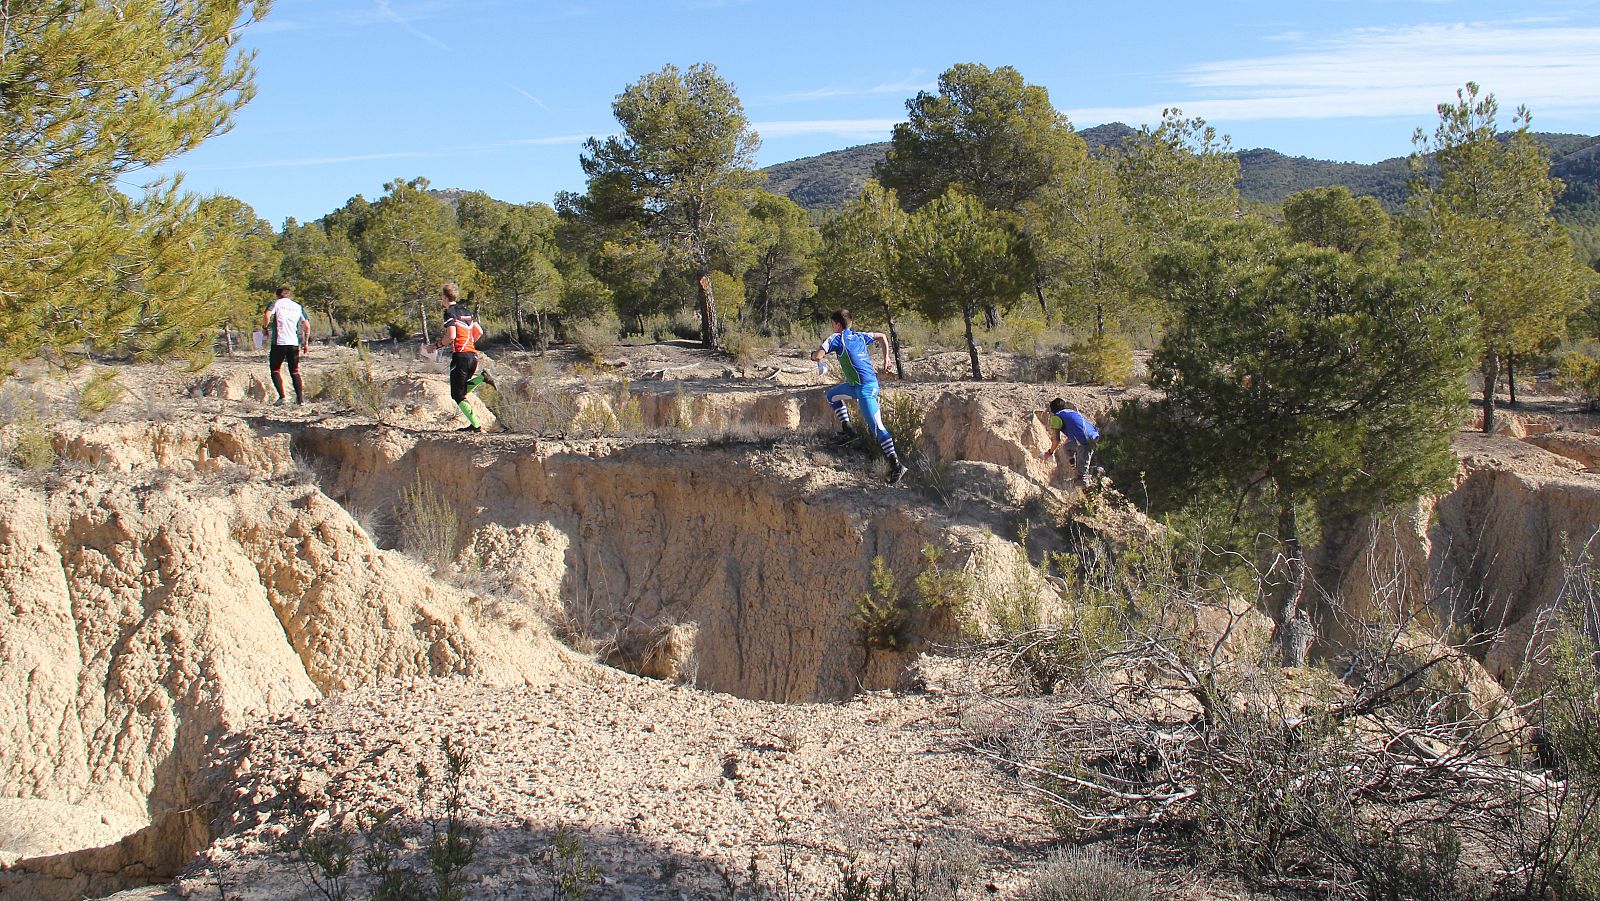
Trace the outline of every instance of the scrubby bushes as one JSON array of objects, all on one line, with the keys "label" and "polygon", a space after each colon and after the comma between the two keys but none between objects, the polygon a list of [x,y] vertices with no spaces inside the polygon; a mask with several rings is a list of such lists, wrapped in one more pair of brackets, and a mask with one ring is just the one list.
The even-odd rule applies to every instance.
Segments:
[{"label": "scrubby bushes", "polygon": [[1093,849],[1070,848],[1052,854],[1036,876],[1033,884],[1023,897],[1031,901],[1149,901],[1153,896],[1153,882],[1148,873],[1120,862],[1112,856]]},{"label": "scrubby bushes", "polygon": [[15,427],[13,440],[7,457],[13,465],[26,470],[41,471],[52,468],[58,459],[53,442],[49,434],[43,427],[36,416],[31,415],[20,420]]},{"label": "scrubby bushes", "polygon": [[93,373],[81,390],[78,400],[79,412],[86,417],[91,417],[102,413],[123,396],[126,390],[118,383],[116,371],[109,369],[100,369]]},{"label": "scrubby bushes", "polygon": [[585,360],[591,363],[602,363],[605,355],[618,339],[620,324],[615,314],[607,312],[603,314],[566,323],[564,329],[568,340]]},{"label": "scrubby bushes", "polygon": [[512,382],[503,381],[495,388],[481,394],[499,424],[508,431],[543,436],[563,436],[571,430],[578,413],[578,405],[575,397],[550,385],[546,377],[537,375]]},{"label": "scrubby bushes", "polygon": [[1081,547],[1075,570],[1061,567],[1067,607],[1057,622],[1022,603],[996,611],[1001,633],[979,648],[1016,674],[1012,689],[1032,701],[997,700],[992,721],[975,716],[972,748],[1013,768],[1036,789],[1064,837],[1127,838],[1265,891],[1320,898],[1594,901],[1600,894],[1600,647],[1594,639],[1600,612],[1582,569],[1562,603],[1583,611],[1531,665],[1548,668],[1547,678],[1521,680],[1509,696],[1471,674],[1477,665],[1464,652],[1421,632],[1415,601],[1393,593],[1375,599],[1373,616],[1343,625],[1352,637],[1328,667],[1284,668],[1278,664],[1268,622],[1253,610],[1262,587],[1241,595],[1159,540],[1143,548]]},{"label": "scrubby bushes", "polygon": [[456,508],[433,484],[420,476],[401,492],[395,518],[398,523],[402,547],[438,569],[446,568],[454,559],[459,548],[463,532],[463,524]]},{"label": "scrubby bushes", "polygon": [[373,418],[379,418],[384,405],[383,392],[373,375],[370,361],[363,361],[341,365],[325,372],[311,396],[316,400],[330,401],[338,407],[351,410]]},{"label": "scrubby bushes", "polygon": [[859,598],[851,612],[851,619],[858,629],[864,646],[870,650],[897,650],[901,646],[908,612],[901,602],[894,575],[880,555],[873,559],[868,591]]},{"label": "scrubby bushes", "polygon": [[[394,811],[363,809],[354,814],[355,830],[332,825],[318,829],[318,819],[301,805],[292,810],[290,830],[283,840],[282,849],[298,860],[314,895],[327,901],[350,901],[361,896],[376,901],[466,901],[469,887],[463,871],[474,862],[482,835],[481,829],[466,818],[467,778],[476,761],[469,747],[447,735],[438,742],[443,765],[434,770],[425,760],[417,762],[418,797],[423,816],[420,830],[399,820]],[[414,868],[409,860],[413,833],[421,831],[422,869]],[[558,898],[583,897],[557,893]]]}]

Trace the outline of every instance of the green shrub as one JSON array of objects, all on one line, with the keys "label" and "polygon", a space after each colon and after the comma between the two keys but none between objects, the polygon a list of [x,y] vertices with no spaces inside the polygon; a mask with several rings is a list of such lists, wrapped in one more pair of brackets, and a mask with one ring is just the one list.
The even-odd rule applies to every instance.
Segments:
[{"label": "green shrub", "polygon": [[1572,352],[1565,355],[1560,362],[1556,376],[1556,383],[1559,388],[1582,402],[1591,410],[1600,409],[1600,359],[1581,352]]},{"label": "green shrub", "polygon": [[58,460],[55,448],[50,436],[35,417],[30,416],[18,422],[15,442],[9,455],[12,463],[20,468],[33,471],[42,471],[54,467]]},{"label": "green shrub", "polygon": [[462,537],[463,527],[460,515],[453,504],[429,482],[419,475],[414,483],[402,491],[396,515],[402,546],[438,569],[444,569],[453,561]]},{"label": "green shrub", "polygon": [[600,874],[589,862],[582,842],[562,825],[558,825],[552,836],[551,843],[538,857],[538,862],[550,887],[552,901],[576,901],[590,897],[590,887],[600,883]]},{"label": "green shrub", "polygon": [[880,555],[873,559],[868,592],[861,596],[851,613],[851,618],[857,627],[865,647],[872,650],[896,650],[901,646],[906,620],[906,611],[901,603],[893,574]]},{"label": "green shrub", "polygon": [[375,419],[379,418],[384,407],[383,392],[373,376],[370,362],[363,361],[341,365],[324,373],[311,397],[315,400],[330,401],[339,408],[352,410]]},{"label": "green shrub", "polygon": [[420,779],[419,798],[428,817],[429,835],[425,851],[429,872],[432,877],[431,896],[434,901],[466,901],[468,888],[464,872],[475,858],[481,838],[481,830],[467,823],[465,817],[467,807],[466,776],[473,762],[473,754],[458,740],[446,736],[441,738],[439,747],[444,758],[444,769],[436,774],[420,761],[416,767]]},{"label": "green shrub", "polygon": [[944,553],[941,549],[931,544],[925,544],[921,551],[925,566],[913,581],[919,595],[919,604],[926,609],[944,613],[959,620],[971,607],[973,590],[971,577],[962,569],[956,568],[947,569],[943,567]]},{"label": "green shrub", "polygon": [[118,382],[116,373],[109,369],[100,369],[89,378],[80,393],[78,403],[80,413],[86,416],[98,415],[107,409],[124,395],[125,390]]},{"label": "green shrub", "polygon": [[[1548,800],[1552,814],[1540,824],[1540,839],[1529,843],[1525,865],[1531,889],[1542,890],[1563,901],[1593,901],[1600,898],[1600,668],[1600,644],[1591,636],[1600,623],[1571,616],[1561,627],[1550,647],[1550,669],[1537,709],[1558,774],[1565,779],[1561,790]],[[1600,606],[1594,597],[1587,598],[1590,617],[1600,618]],[[1590,591],[1594,587],[1586,567],[1575,573]]]},{"label": "green shrub", "polygon": [[591,395],[588,402],[577,414],[572,421],[572,430],[578,434],[593,437],[631,437],[643,434],[644,424],[641,403],[632,393],[630,380],[624,378],[616,381],[606,393],[597,396]]},{"label": "green shrub", "polygon": [[907,466],[911,466],[920,460],[920,440],[923,428],[924,414],[910,395],[904,392],[893,392],[882,396],[881,413],[885,426],[893,437],[898,455]]},{"label": "green shrub", "polygon": [[1131,382],[1134,370],[1133,347],[1125,337],[1109,335],[1099,335],[1076,342],[1068,347],[1068,378],[1073,383],[1124,385]]}]

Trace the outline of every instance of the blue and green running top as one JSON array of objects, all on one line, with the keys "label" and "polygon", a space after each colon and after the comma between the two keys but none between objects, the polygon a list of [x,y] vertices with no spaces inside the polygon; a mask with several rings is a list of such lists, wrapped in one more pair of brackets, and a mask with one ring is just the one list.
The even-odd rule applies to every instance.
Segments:
[{"label": "blue and green running top", "polygon": [[827,339],[822,346],[823,354],[837,354],[846,385],[875,385],[879,381],[867,349],[875,343],[873,338],[847,328]]},{"label": "blue and green running top", "polygon": [[1073,410],[1065,410],[1060,413],[1052,414],[1049,421],[1049,427],[1061,432],[1074,443],[1082,445],[1098,439],[1100,435],[1094,424],[1080,412]]}]

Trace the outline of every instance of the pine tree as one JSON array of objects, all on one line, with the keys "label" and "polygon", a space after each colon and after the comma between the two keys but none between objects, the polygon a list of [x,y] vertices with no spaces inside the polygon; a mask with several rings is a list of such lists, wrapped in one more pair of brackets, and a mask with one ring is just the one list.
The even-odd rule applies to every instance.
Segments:
[{"label": "pine tree", "polygon": [[419,177],[408,181],[397,179],[384,185],[388,193],[373,206],[362,236],[372,260],[373,278],[388,292],[391,302],[400,308],[418,310],[424,341],[433,340],[428,310],[436,305],[441,285],[453,281],[465,292],[476,286],[481,274],[463,252],[462,237],[453,211],[448,204],[428,193],[428,180]]},{"label": "pine tree", "polygon": [[265,0],[128,0],[114,4],[83,0],[34,0],[3,5],[0,41],[0,365],[71,348],[130,351],[140,354],[202,353],[228,305],[215,302],[227,292],[214,267],[226,250],[215,248],[197,200],[179,193],[172,184],[154,184],[143,199],[129,199],[116,188],[119,179],[189,150],[231,126],[233,114],[253,95],[250,55],[231,52],[236,30],[266,14]]},{"label": "pine tree", "polygon": [[817,297],[832,308],[851,308],[859,319],[884,315],[898,377],[905,378],[902,349],[895,318],[909,311],[908,298],[900,282],[898,255],[910,219],[900,206],[895,192],[869,180],[857,199],[845,205],[824,223],[817,279]]},{"label": "pine tree", "polygon": [[671,64],[632,83],[616,98],[612,108],[624,134],[586,142],[580,162],[589,180],[588,193],[575,204],[580,214],[605,227],[622,230],[630,241],[651,240],[664,252],[666,266],[686,272],[695,292],[701,320],[701,342],[707,347],[720,346],[720,325],[712,277],[719,256],[729,253],[740,238],[740,227],[759,181],[752,164],[760,139],[750,127],[734,89],[709,63],[700,63],[681,71]]},{"label": "pine tree", "polygon": [[928,320],[939,323],[958,315],[963,319],[972,377],[983,379],[973,327],[973,315],[991,307],[1012,305],[1033,283],[1033,257],[1030,242],[1012,218],[986,209],[980,200],[954,187],[943,196],[920,209],[911,218],[896,256],[900,282],[904,285],[913,307]]},{"label": "pine tree", "polygon": [[[1479,86],[1470,82],[1457,93],[1457,102],[1438,106],[1440,121],[1431,138],[1418,129],[1409,199],[1402,223],[1408,249],[1416,257],[1445,261],[1463,278],[1463,296],[1478,313],[1483,382],[1483,431],[1493,431],[1496,389],[1502,368],[1512,366],[1516,358],[1545,348],[1565,334],[1567,320],[1583,308],[1587,277],[1573,256],[1569,235],[1550,215],[1562,183],[1550,176],[1548,154],[1530,132],[1530,112],[1519,108],[1514,118],[1515,132],[1503,139],[1497,133],[1498,104],[1492,94],[1479,95]],[[1428,160],[1436,164],[1437,178],[1426,178]]]},{"label": "pine tree", "polygon": [[[1386,508],[1446,484],[1457,465],[1448,441],[1465,403],[1464,376],[1470,365],[1474,320],[1453,277],[1417,263],[1401,266],[1290,241],[1261,222],[1247,220],[1214,228],[1157,256],[1151,277],[1174,311],[1175,321],[1151,360],[1151,383],[1164,397],[1132,408],[1124,419],[1123,453],[1145,468],[1153,499],[1165,509],[1209,503],[1239,511],[1248,505],[1266,508],[1290,578],[1277,621],[1291,632],[1304,613],[1306,510],[1324,522]],[[1298,665],[1295,645],[1285,641],[1289,664]]]}]

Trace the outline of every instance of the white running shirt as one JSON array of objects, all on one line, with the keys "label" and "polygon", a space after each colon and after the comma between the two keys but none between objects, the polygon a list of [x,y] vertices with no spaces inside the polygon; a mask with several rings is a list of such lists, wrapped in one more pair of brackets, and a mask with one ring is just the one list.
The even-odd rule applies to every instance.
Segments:
[{"label": "white running shirt", "polygon": [[277,345],[299,346],[299,322],[305,318],[303,308],[290,297],[276,298],[268,311],[275,319],[276,327],[273,343]]}]

